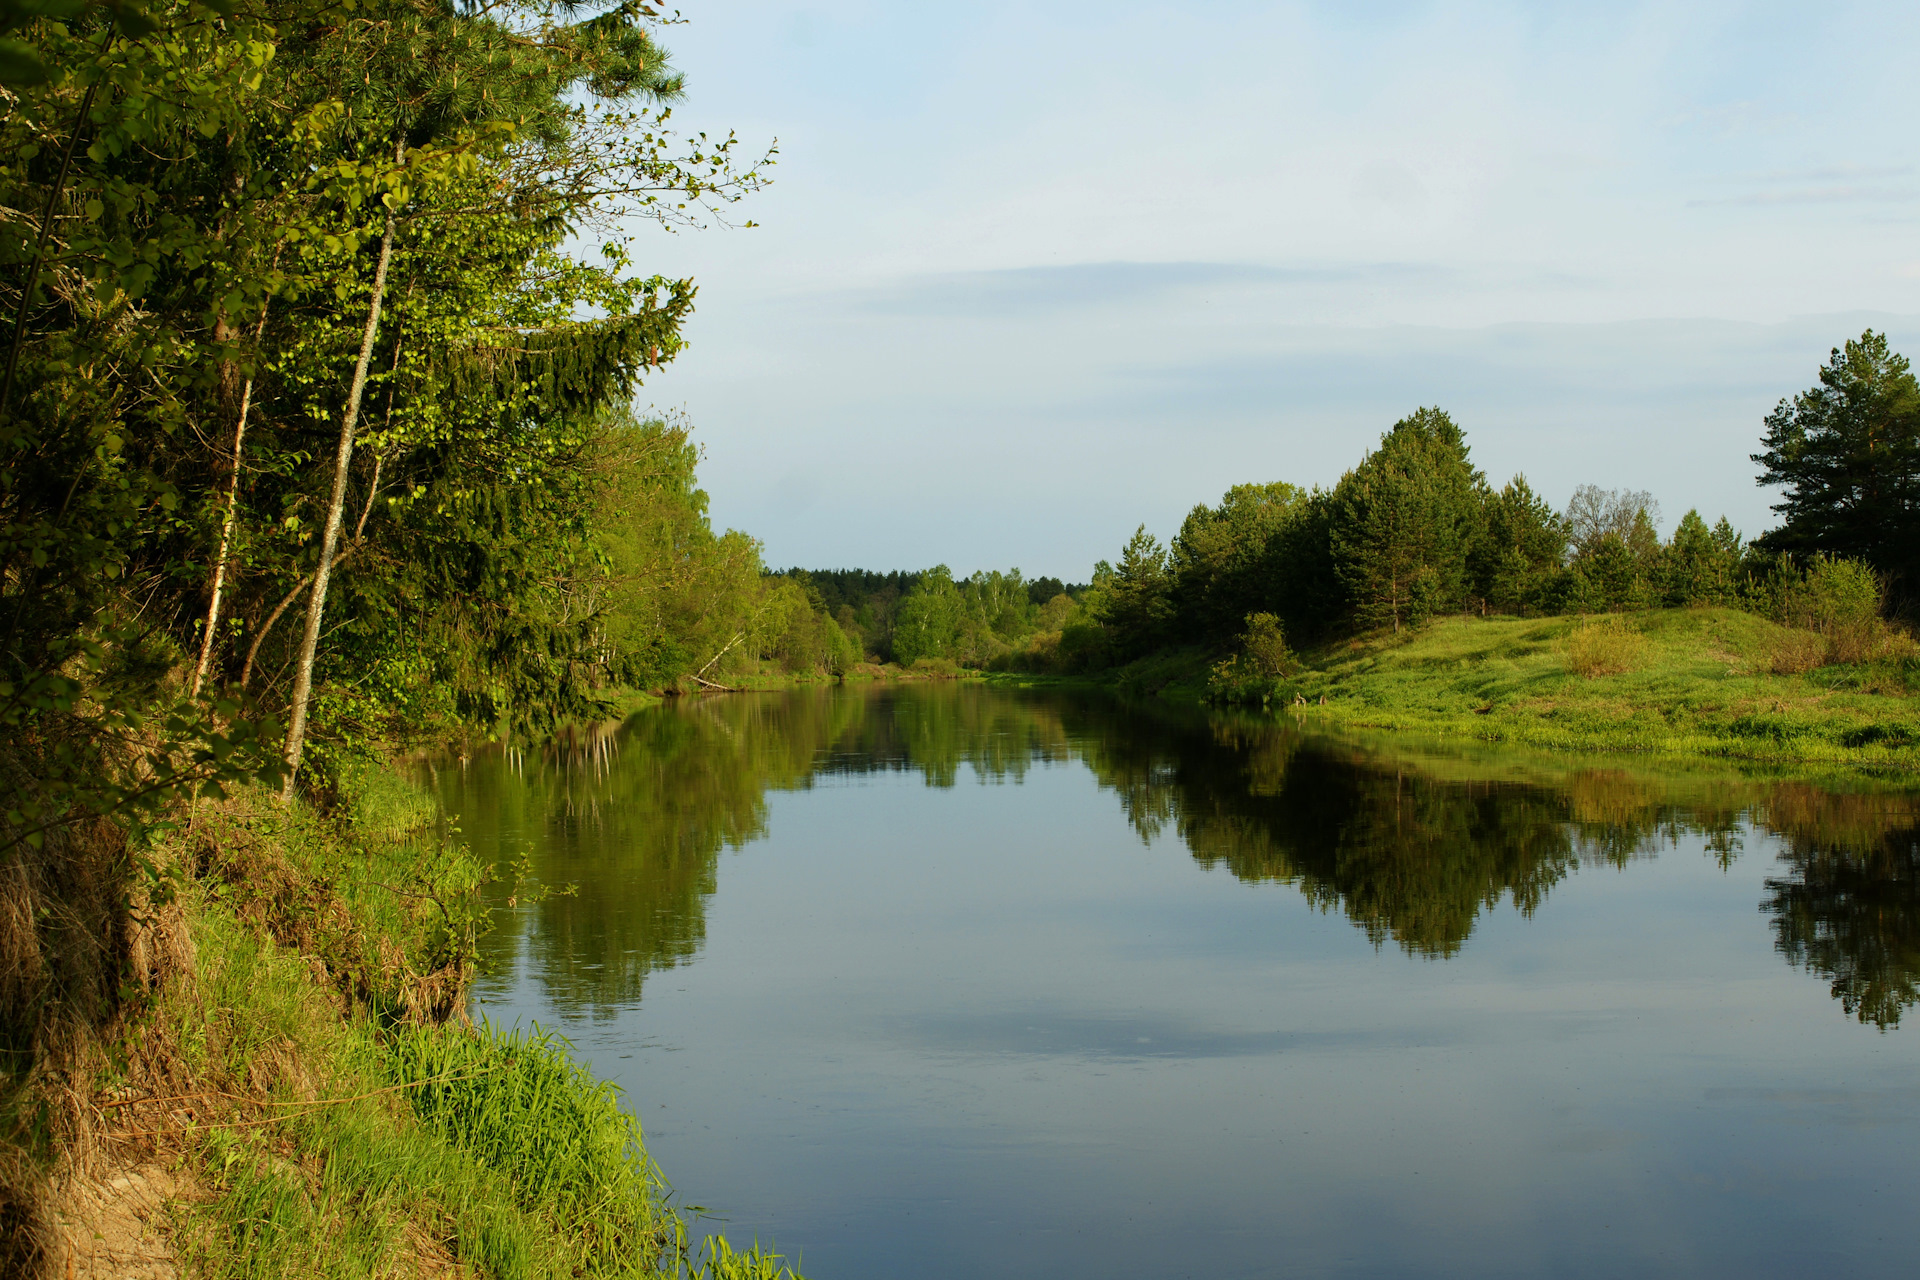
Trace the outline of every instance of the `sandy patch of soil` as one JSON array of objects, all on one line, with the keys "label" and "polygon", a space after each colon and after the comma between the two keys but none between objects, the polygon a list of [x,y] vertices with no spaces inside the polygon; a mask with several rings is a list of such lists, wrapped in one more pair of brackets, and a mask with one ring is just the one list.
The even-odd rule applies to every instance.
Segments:
[{"label": "sandy patch of soil", "polygon": [[77,1179],[64,1187],[55,1216],[55,1236],[50,1276],[63,1280],[175,1280],[179,1274],[175,1254],[167,1233],[166,1202],[194,1197],[195,1188],[181,1176],[157,1163],[116,1169],[101,1179]]}]

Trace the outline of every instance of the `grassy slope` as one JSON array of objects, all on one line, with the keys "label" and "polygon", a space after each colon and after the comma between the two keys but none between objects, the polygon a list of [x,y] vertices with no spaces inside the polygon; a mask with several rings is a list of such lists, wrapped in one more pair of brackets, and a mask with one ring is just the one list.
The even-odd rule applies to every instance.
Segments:
[{"label": "grassy slope", "polygon": [[[578,1066],[562,1040],[463,1025],[468,924],[485,927],[475,892],[482,868],[431,828],[436,807],[420,789],[384,768],[364,765],[343,778],[342,804],[332,817],[281,806],[263,790],[200,805],[192,823],[155,854],[175,867],[173,905],[191,943],[84,1087],[104,1123],[88,1142],[95,1180],[110,1187],[116,1171],[162,1166],[185,1192],[156,1229],[184,1277],[361,1280],[428,1273],[498,1278],[670,1275],[715,1280],[793,1280],[779,1257],[716,1247],[697,1257],[617,1093]],[[51,1274],[100,1274],[84,1238],[41,1259]]]},{"label": "grassy slope", "polygon": [[1769,621],[1732,609],[1657,610],[1619,616],[1620,623],[1641,637],[1627,671],[1588,678],[1570,670],[1567,645],[1582,619],[1449,618],[1403,635],[1378,634],[1306,655],[1307,668],[1275,690],[1276,707],[1298,694],[1311,705],[1294,713],[1330,727],[1388,728],[1569,749],[1686,753],[1788,762],[1828,762],[1891,767],[1920,765],[1920,708],[1901,664],[1822,667],[1802,675],[1770,675],[1768,659],[1789,633]]}]

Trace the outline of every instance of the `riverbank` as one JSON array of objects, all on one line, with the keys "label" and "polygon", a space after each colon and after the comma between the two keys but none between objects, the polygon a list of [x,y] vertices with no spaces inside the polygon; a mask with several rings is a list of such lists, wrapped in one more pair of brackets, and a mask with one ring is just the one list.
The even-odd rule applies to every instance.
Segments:
[{"label": "riverbank", "polygon": [[669,687],[644,690],[620,690],[613,696],[609,720],[622,720],[634,712],[659,703],[665,698],[709,693],[760,692],[826,687],[842,683],[902,683],[979,678],[983,672],[961,666],[950,659],[921,659],[907,667],[893,663],[859,662],[842,672],[830,673],[813,670],[793,672],[773,662],[756,663],[753,669],[728,674],[723,681],[697,682],[685,676]]},{"label": "riverbank", "polygon": [[[144,873],[125,946],[136,983],[92,1027],[78,1021],[47,1039],[52,1048],[6,1099],[6,1273],[26,1276],[355,1277],[450,1274],[511,1278],[660,1274],[722,1280],[771,1280],[790,1275],[774,1256],[713,1248],[697,1255],[618,1093],[576,1064],[565,1042],[531,1028],[507,1030],[466,1022],[467,988],[489,914],[479,890],[491,873],[437,826],[432,798],[390,771],[368,766],[344,780],[331,813],[282,804],[262,790],[199,803],[179,828],[136,854]],[[522,882],[516,896],[546,891]]]},{"label": "riverbank", "polygon": [[[1218,672],[1207,655],[1193,650],[1157,655],[1102,675],[1101,682],[1126,690],[1259,708],[1325,728],[1383,730],[1575,751],[1661,753],[1791,764],[1839,765],[1880,770],[1920,767],[1920,664],[1910,642],[1893,642],[1871,659],[1831,663],[1824,638],[1729,608],[1684,608],[1583,617],[1438,619],[1415,631],[1379,632],[1301,654],[1295,670],[1281,677],[1239,678]],[[1015,683],[1049,682],[1047,677],[1001,677]]]}]

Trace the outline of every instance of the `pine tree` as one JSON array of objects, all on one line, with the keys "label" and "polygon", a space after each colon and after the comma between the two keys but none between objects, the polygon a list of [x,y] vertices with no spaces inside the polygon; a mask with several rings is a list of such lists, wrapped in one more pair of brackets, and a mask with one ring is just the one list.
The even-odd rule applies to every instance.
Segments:
[{"label": "pine tree", "polygon": [[1551,506],[1530,489],[1525,477],[1517,474],[1488,504],[1487,536],[1485,544],[1484,595],[1491,606],[1506,612],[1527,613],[1544,610],[1551,585],[1563,569],[1567,548],[1566,526]]},{"label": "pine tree", "polygon": [[1690,510],[1682,519],[1660,557],[1660,587],[1664,602],[1670,605],[1731,604],[1737,599],[1736,577],[1739,560],[1739,538],[1724,517],[1711,531],[1696,510]]},{"label": "pine tree", "polygon": [[1173,613],[1172,582],[1165,548],[1140,525],[1127,544],[1120,562],[1104,585],[1097,602],[1096,617],[1108,630],[1119,653],[1125,657],[1139,656],[1156,648],[1167,639]]},{"label": "pine tree", "polygon": [[1863,559],[1911,591],[1920,583],[1920,409],[1920,388],[1905,357],[1891,351],[1885,336],[1869,330],[1835,350],[1819,374],[1819,385],[1780,403],[1765,421],[1764,450],[1751,458],[1762,467],[1759,483],[1783,487],[1783,500],[1772,508],[1783,516],[1783,525],[1760,539],[1768,549],[1804,555],[1816,552]]}]

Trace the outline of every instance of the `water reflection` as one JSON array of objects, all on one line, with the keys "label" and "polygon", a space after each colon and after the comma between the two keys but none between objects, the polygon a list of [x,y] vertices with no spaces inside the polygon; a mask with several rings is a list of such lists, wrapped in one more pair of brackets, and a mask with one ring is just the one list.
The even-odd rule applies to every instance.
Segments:
[{"label": "water reflection", "polygon": [[1920,823],[1906,796],[1837,795],[1803,787],[1778,787],[1769,798],[1765,816],[1788,841],[1780,860],[1788,874],[1766,880],[1769,897],[1762,908],[1771,914],[1777,949],[1792,962],[1830,981],[1833,997],[1862,1022],[1890,1029],[1920,997],[1915,985],[1920,968]]},{"label": "water reflection", "polygon": [[1706,768],[1640,766],[1311,736],[1289,723],[1057,693],[1017,693],[953,684],[681,700],[637,714],[615,733],[586,733],[516,757],[492,756],[440,775],[444,802],[479,849],[528,858],[541,881],[578,885],[578,892],[529,906],[493,940],[502,963],[520,962],[562,1011],[600,1017],[637,1000],[647,977],[697,953],[720,854],[765,834],[768,794],[882,774],[918,773],[928,787],[953,788],[965,771],[982,780],[1019,783],[1033,767],[1076,762],[1091,770],[1144,841],[1174,833],[1198,862],[1247,882],[1290,886],[1323,911],[1341,913],[1376,944],[1439,959],[1460,953],[1484,915],[1505,903],[1531,917],[1558,883],[1582,867],[1624,867],[1683,838],[1704,839],[1709,856],[1731,865],[1750,825],[1784,837],[1780,869],[1763,904],[1782,956],[1827,981],[1847,1014],[1887,1030],[1920,998],[1920,889],[1915,888],[1920,811],[1911,792],[1888,785],[1840,789]]}]

